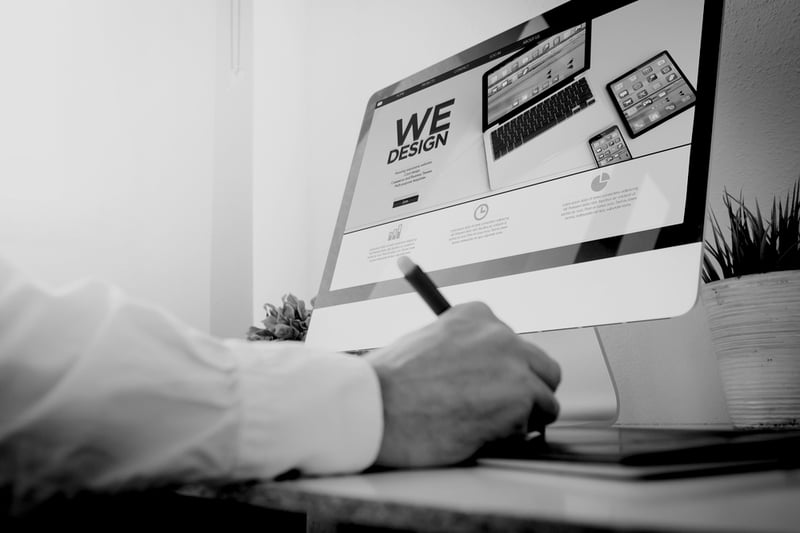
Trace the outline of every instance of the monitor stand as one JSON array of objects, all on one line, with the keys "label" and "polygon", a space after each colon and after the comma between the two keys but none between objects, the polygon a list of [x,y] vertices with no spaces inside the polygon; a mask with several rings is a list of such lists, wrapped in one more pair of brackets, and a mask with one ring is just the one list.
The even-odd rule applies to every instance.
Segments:
[{"label": "monitor stand", "polygon": [[716,429],[727,429],[731,427],[716,359],[712,345],[704,306],[699,299],[690,312],[677,318],[596,327],[595,331],[609,371],[617,399],[617,416],[613,426],[622,427],[654,427]]}]

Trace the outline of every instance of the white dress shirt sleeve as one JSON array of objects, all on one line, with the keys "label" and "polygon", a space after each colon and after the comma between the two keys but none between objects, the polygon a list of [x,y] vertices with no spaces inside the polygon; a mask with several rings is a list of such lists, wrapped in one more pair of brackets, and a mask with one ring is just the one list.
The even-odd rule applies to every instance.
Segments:
[{"label": "white dress shirt sleeve", "polygon": [[314,351],[297,342],[276,343],[216,340],[183,324],[163,311],[129,299],[118,290],[99,283],[83,283],[59,292],[48,291],[26,279],[0,259],[0,485],[11,487],[16,498],[36,501],[53,493],[87,489],[135,488],[175,482],[224,481],[273,477],[294,469],[306,474],[328,474],[360,471],[374,462],[382,436],[382,407],[378,379],[368,363],[357,357]]}]

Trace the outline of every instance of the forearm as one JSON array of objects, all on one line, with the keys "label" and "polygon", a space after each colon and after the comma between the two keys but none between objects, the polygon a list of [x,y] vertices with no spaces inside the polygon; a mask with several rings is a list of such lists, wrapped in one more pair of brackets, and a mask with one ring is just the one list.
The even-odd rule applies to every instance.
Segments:
[{"label": "forearm", "polygon": [[380,441],[381,409],[377,380],[366,362],[339,355],[316,353],[294,343],[271,344],[216,340],[189,328],[159,310],[129,300],[118,291],[100,284],[88,284],[54,295],[11,273],[0,263],[0,475],[4,484],[12,484],[16,493],[44,496],[49,492],[85,488],[102,489],[199,480],[221,480],[272,477],[292,468],[311,473],[357,471],[372,463]]}]

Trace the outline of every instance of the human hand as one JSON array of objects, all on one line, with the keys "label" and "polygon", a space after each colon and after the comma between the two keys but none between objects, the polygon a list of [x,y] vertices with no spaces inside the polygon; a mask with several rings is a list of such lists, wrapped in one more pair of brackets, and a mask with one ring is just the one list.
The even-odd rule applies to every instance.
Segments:
[{"label": "human hand", "polygon": [[384,434],[376,464],[393,467],[421,467],[456,463],[468,458],[486,443],[527,432],[529,428],[543,427],[557,418],[559,407],[553,393],[561,379],[560,366],[540,349],[518,337],[509,327],[497,319],[484,303],[470,303],[451,307],[435,322],[366,357],[375,369],[380,381],[384,415]]}]

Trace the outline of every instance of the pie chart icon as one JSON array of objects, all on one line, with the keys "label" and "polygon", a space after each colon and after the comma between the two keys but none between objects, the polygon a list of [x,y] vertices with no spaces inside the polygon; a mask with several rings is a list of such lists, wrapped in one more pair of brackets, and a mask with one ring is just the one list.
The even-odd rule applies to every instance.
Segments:
[{"label": "pie chart icon", "polygon": [[610,178],[609,174],[605,172],[599,175],[598,175],[593,179],[591,183],[591,187],[594,192],[598,192],[603,190],[606,186]]}]

